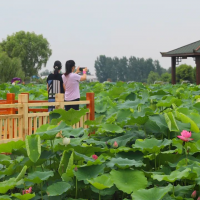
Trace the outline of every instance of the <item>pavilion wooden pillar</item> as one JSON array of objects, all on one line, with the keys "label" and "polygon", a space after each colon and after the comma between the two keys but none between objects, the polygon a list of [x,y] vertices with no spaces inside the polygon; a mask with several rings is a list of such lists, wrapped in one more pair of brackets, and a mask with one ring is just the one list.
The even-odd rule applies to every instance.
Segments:
[{"label": "pavilion wooden pillar", "polygon": [[200,83],[200,56],[197,56],[196,59],[196,84],[199,85]]},{"label": "pavilion wooden pillar", "polygon": [[171,68],[172,80],[172,84],[176,84],[176,57],[171,57]]}]

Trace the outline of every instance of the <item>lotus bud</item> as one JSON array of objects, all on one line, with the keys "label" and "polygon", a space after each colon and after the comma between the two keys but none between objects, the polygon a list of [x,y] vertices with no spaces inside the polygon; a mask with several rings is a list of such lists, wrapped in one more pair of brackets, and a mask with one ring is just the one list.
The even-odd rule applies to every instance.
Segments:
[{"label": "lotus bud", "polygon": [[196,190],[192,192],[191,197],[194,198],[196,197]]},{"label": "lotus bud", "polygon": [[93,156],[92,154],[92,157],[94,160],[98,159],[98,156],[94,154]]},{"label": "lotus bud", "polygon": [[117,148],[118,147],[118,143],[115,141],[113,145],[114,148]]},{"label": "lotus bud", "polygon": [[75,166],[74,171],[76,171],[77,173],[78,169],[77,166],[76,168]]},{"label": "lotus bud", "polygon": [[197,200],[200,200],[200,196],[199,196]]},{"label": "lotus bud", "polygon": [[70,144],[70,138],[65,137],[64,139],[63,137],[63,144],[66,145]]}]

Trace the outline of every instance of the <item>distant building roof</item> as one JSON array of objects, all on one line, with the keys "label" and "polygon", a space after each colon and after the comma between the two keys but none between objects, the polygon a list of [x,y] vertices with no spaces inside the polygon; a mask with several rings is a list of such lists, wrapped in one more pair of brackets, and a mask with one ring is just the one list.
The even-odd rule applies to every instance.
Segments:
[{"label": "distant building roof", "polygon": [[182,56],[191,57],[198,55],[200,55],[200,40],[195,42],[181,47],[167,52],[161,52],[161,55],[164,57]]}]

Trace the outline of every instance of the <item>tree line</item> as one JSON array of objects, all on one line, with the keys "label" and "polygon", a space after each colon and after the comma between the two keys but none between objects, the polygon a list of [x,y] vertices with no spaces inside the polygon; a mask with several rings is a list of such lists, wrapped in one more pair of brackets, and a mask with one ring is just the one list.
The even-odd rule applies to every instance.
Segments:
[{"label": "tree line", "polygon": [[[114,82],[119,81],[123,81],[127,82],[130,81],[141,82],[145,82],[150,84],[156,81],[161,81],[171,83],[171,67],[167,69],[162,68],[158,60],[139,58],[132,56],[129,58],[124,57],[120,58],[116,57],[112,58],[104,55],[100,55],[95,61],[95,65],[94,66],[96,71],[96,75],[99,81],[102,82],[109,80]],[[188,65],[184,64],[176,67],[176,75],[177,83],[184,81],[182,80],[187,80],[194,84],[195,80],[196,74],[196,69]]]},{"label": "tree line", "polygon": [[167,71],[167,70],[161,67],[159,62],[158,60],[154,60],[150,58],[146,59],[142,58],[137,58],[133,56],[129,58],[124,57],[120,58],[116,57],[112,58],[111,57],[107,57],[104,55],[100,55],[95,62],[95,66],[96,74],[97,77],[100,82],[107,81],[107,79],[110,79],[115,82],[116,81],[127,81],[146,82],[149,74],[151,71],[154,72],[158,73],[160,75],[165,72]]}]

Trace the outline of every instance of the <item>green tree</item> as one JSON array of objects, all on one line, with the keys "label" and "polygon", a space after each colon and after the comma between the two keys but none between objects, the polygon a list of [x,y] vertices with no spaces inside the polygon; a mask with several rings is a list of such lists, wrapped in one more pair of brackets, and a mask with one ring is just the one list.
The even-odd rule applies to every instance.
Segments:
[{"label": "green tree", "polygon": [[171,83],[171,74],[167,72],[162,74],[161,75],[161,79],[164,83],[165,82]]},{"label": "green tree", "polygon": [[21,59],[22,68],[26,76],[28,76],[37,75],[39,70],[41,69],[44,64],[45,67],[48,60],[52,53],[50,46],[47,40],[41,35],[36,35],[33,31],[32,33],[28,32],[20,31],[21,32],[17,32],[10,36],[7,36],[7,39],[2,41],[0,45],[2,48],[2,50],[6,52],[10,58],[14,58],[16,57]]},{"label": "green tree", "polygon": [[100,82],[107,81],[108,78],[111,78],[112,80],[112,72],[113,66],[112,59],[108,57],[104,56],[106,55],[102,55],[100,56],[99,56],[95,62],[95,66],[96,74],[97,77]]},{"label": "green tree", "polygon": [[147,81],[148,85],[149,84],[155,83],[154,82],[159,80],[160,78],[158,73],[156,72],[151,71],[148,76]]},{"label": "green tree", "polygon": [[0,52],[0,70],[1,74],[0,78],[0,82],[4,83],[12,80],[12,78],[17,77],[22,78],[20,79],[24,80],[25,75],[23,71],[21,66],[21,62],[19,58],[11,58],[4,52]]},{"label": "green tree", "polygon": [[184,64],[181,65],[176,68],[176,79],[178,83],[179,81],[179,83],[184,80],[187,80],[191,82],[192,84],[195,81],[194,76],[194,71],[192,67],[192,66]]}]

